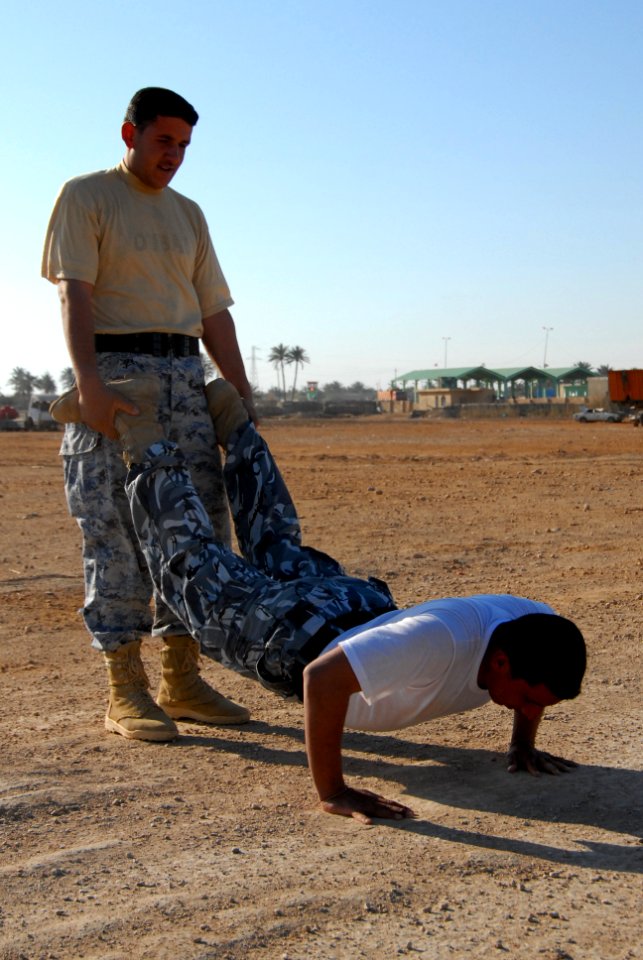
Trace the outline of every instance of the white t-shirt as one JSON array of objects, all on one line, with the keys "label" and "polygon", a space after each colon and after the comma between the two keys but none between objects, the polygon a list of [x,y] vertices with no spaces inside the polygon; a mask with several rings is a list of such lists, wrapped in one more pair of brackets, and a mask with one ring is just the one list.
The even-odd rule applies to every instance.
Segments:
[{"label": "white t-shirt", "polygon": [[478,595],[473,597],[432,600],[411,608],[387,613],[368,623],[348,631],[332,642],[327,649],[340,645],[360,683],[361,691],[351,696],[344,726],[353,729],[383,731],[399,729],[452,713],[458,713],[481,705],[489,700],[489,693],[477,686],[477,675],[491,635],[499,624],[532,613],[555,613],[547,604],[509,595]]}]

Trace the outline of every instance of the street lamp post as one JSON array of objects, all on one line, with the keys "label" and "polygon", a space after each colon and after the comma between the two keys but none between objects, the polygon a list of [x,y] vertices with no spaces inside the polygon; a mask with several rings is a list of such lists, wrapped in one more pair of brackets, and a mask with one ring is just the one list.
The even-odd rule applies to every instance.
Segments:
[{"label": "street lamp post", "polygon": [[542,328],[545,332],[544,358],[543,364],[543,368],[546,369],[547,367],[547,353],[548,341],[549,333],[555,328],[547,326],[543,326]]},{"label": "street lamp post", "polygon": [[447,366],[447,353],[448,341],[452,338],[449,336],[444,336],[442,338],[444,342],[444,367],[446,370]]}]

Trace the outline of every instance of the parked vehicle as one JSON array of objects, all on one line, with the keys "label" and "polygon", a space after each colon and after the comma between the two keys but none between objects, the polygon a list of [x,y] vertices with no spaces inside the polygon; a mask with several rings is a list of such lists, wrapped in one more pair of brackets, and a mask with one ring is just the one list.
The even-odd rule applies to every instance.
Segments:
[{"label": "parked vehicle", "polygon": [[57,394],[36,394],[31,399],[30,406],[24,421],[23,428],[27,430],[45,431],[46,430],[54,431],[59,429],[58,424],[53,419],[49,413],[49,407],[51,402],[56,398]]},{"label": "parked vehicle", "polygon": [[11,405],[6,404],[0,408],[0,431],[12,431],[21,429],[21,425],[17,422],[19,417],[19,411]]},{"label": "parked vehicle", "polygon": [[597,422],[601,421],[614,423],[623,421],[623,414],[619,412],[605,410],[601,408],[585,408],[573,415],[573,419],[582,422]]},{"label": "parked vehicle", "polygon": [[60,429],[57,423],[49,413],[49,406],[51,402],[58,395],[54,394],[40,394],[32,396],[28,411],[22,418],[17,408],[7,404],[0,407],[0,431],[52,431]]}]

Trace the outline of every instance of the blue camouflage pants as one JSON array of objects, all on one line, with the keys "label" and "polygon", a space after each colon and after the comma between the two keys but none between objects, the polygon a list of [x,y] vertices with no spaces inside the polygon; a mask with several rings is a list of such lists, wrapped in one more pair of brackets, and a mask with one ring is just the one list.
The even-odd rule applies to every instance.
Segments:
[{"label": "blue camouflage pants", "polygon": [[217,539],[191,479],[183,453],[177,445],[163,441],[151,446],[146,463],[134,467],[128,476],[127,489],[134,523],[157,590],[199,643],[203,653],[229,667],[260,680],[266,686],[288,696],[301,694],[303,668],[337,635],[396,607],[386,584],[373,578],[362,580],[348,576],[337,561],[313,548],[302,546],[299,520],[286,486],[268,448],[251,422],[230,438],[224,470],[224,478],[242,558]]},{"label": "blue camouflage pants", "polygon": [[[119,441],[111,441],[82,424],[71,424],[66,427],[61,449],[63,459],[65,490],[70,513],[77,521],[82,532],[85,599],[82,614],[95,648],[108,651],[151,632],[156,635],[185,633],[185,626],[165,604],[154,588],[133,525],[125,488],[126,470]],[[203,368],[199,357],[177,358],[102,352],[98,357],[100,375],[105,380],[134,376],[140,373],[154,373],[161,382],[160,422],[164,425],[168,439],[179,443],[201,499],[211,519],[217,539],[230,543],[229,514],[221,470],[221,459],[205,397]]]}]

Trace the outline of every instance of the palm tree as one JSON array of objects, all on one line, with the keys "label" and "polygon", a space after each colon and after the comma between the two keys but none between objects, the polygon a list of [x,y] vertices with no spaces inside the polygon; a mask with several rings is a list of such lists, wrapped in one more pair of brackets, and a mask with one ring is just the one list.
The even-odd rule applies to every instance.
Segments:
[{"label": "palm tree", "polygon": [[67,367],[62,370],[60,377],[60,382],[63,390],[68,390],[72,388],[75,384],[75,375],[72,367]]},{"label": "palm tree", "polygon": [[289,362],[289,356],[290,348],[282,343],[272,348],[268,360],[281,375],[281,387],[284,400],[286,397],[285,368],[285,364]]},{"label": "palm tree", "polygon": [[57,389],[56,383],[52,376],[47,372],[35,379],[34,384],[38,389],[47,394],[55,393]]},{"label": "palm tree", "polygon": [[291,395],[291,400],[294,400],[298,370],[301,365],[303,369],[303,365],[310,362],[309,358],[306,353],[304,348],[299,346],[294,346],[288,350],[286,361],[289,364],[294,364],[294,371]]}]

